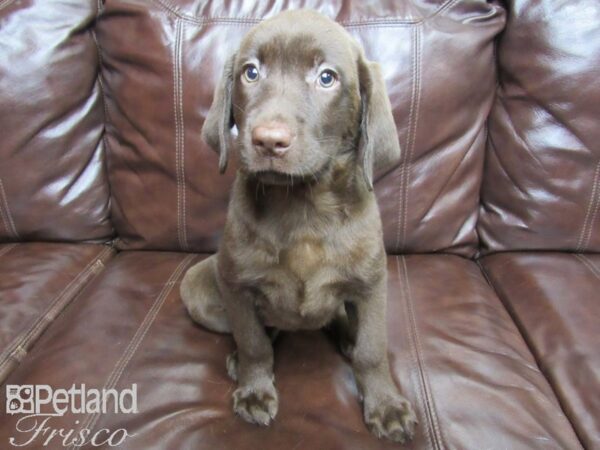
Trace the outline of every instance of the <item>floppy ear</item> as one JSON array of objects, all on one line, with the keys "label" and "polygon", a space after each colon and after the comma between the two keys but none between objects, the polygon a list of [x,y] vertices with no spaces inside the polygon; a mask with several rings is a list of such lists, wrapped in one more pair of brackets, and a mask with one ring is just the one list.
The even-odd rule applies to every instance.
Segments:
[{"label": "floppy ear", "polygon": [[361,135],[359,147],[359,159],[362,163],[362,168],[365,181],[369,190],[373,190],[373,174],[378,170],[389,167],[398,161],[400,156],[400,148],[397,133],[390,102],[387,95],[384,82],[379,64],[367,61],[361,53],[359,57],[359,76],[362,108],[361,127]]},{"label": "floppy ear", "polygon": [[228,58],[225,64],[221,78],[215,90],[212,104],[202,128],[201,134],[204,141],[215,151],[219,154],[219,169],[220,173],[224,172],[227,166],[231,129],[234,123],[232,113],[232,95],[234,70],[235,54]]}]

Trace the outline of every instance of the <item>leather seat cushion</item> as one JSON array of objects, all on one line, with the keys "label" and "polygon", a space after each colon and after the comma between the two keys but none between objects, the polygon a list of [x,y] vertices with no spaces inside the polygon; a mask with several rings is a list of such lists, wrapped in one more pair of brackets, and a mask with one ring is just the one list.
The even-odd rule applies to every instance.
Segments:
[{"label": "leather seat cushion", "polygon": [[[281,404],[275,423],[269,428],[250,426],[232,413],[230,396],[235,387],[225,372],[225,356],[235,348],[231,336],[210,333],[191,321],[179,297],[178,285],[186,269],[203,256],[152,252],[123,252],[116,256],[102,273],[51,327],[21,366],[9,377],[9,384],[49,384],[60,388],[83,383],[88,387],[128,388],[137,383],[139,414],[66,415],[52,418],[48,426],[69,429],[83,426],[96,430],[125,428],[132,436],[126,442],[127,449],[168,448],[264,448],[398,448],[395,444],[377,440],[365,428],[350,365],[322,332],[283,333],[275,345],[275,375]],[[389,300],[388,323],[391,367],[402,391],[415,405],[420,423],[412,448],[488,448],[501,446],[513,449],[529,449],[543,441],[545,448],[578,448],[580,443],[512,320],[475,264],[455,255],[389,257]],[[0,441],[15,435],[16,414],[0,424]]]},{"label": "leather seat cushion", "polygon": [[86,284],[103,268],[103,264],[110,258],[113,252],[111,248],[103,245],[79,244],[17,243],[0,245],[0,383],[26,354],[37,338]]},{"label": "leather seat cushion", "polygon": [[573,423],[579,437],[587,448],[600,448],[600,352],[600,296],[600,254],[536,253],[506,253],[483,258],[482,264],[499,295],[521,329],[544,373],[551,382],[564,409]]}]

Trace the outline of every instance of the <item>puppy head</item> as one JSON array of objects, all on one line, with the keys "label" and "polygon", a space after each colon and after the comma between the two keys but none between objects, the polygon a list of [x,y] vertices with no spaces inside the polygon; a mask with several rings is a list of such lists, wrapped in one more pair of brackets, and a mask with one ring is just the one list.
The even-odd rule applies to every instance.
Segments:
[{"label": "puppy head", "polygon": [[[202,131],[203,139],[220,154],[219,165],[221,171],[225,171],[229,149],[234,148],[239,151],[242,170],[266,184],[285,184],[316,180],[329,170],[338,157],[351,154],[363,173],[367,186],[372,189],[373,171],[389,166],[398,160],[400,152],[394,121],[378,64],[367,61],[360,47],[340,25],[317,13],[305,10],[284,12],[254,27],[243,40],[238,51],[227,62]],[[237,135],[231,131],[237,127]]]}]

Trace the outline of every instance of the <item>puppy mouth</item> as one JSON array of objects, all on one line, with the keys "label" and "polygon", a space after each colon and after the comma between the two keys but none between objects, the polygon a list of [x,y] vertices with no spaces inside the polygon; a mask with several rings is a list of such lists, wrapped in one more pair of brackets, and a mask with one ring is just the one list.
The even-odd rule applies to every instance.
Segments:
[{"label": "puppy mouth", "polygon": [[327,173],[331,166],[331,159],[314,168],[309,168],[296,172],[288,171],[285,165],[279,167],[271,161],[267,167],[263,164],[260,165],[263,167],[252,167],[252,165],[242,163],[242,171],[248,176],[255,179],[264,185],[285,186],[298,186],[317,183]]},{"label": "puppy mouth", "polygon": [[312,180],[312,175],[308,176],[298,174],[294,174],[273,170],[262,170],[253,173],[252,175],[259,181],[264,184],[270,185],[287,186],[300,185]]}]

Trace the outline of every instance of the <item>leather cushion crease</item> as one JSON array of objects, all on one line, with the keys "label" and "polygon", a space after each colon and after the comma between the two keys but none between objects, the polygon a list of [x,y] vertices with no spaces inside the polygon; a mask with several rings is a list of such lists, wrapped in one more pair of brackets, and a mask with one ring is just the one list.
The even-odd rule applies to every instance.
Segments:
[{"label": "leather cushion crease", "polygon": [[573,2],[538,2],[515,0],[509,3],[511,15],[498,44],[499,83],[496,100],[489,119],[489,139],[483,180],[481,214],[478,227],[484,253],[507,250],[559,250],[600,252],[600,218],[597,212],[600,206],[600,141],[598,87],[600,76],[600,11],[597,0],[580,0]]},{"label": "leather cushion crease", "polygon": [[[112,218],[119,235],[119,249],[154,249],[215,252],[224,222],[230,187],[235,174],[235,162],[223,177],[218,172],[217,155],[201,141],[199,133],[212,99],[213,89],[225,61],[251,26],[267,15],[273,15],[290,7],[311,7],[341,22],[362,44],[369,58],[381,63],[402,146],[402,160],[395,169],[379,176],[376,188],[383,219],[386,248],[391,252],[424,252],[445,251],[472,257],[476,250],[477,238],[475,231],[485,145],[485,123],[494,95],[494,39],[504,26],[505,12],[496,2],[384,2],[374,8],[359,2],[246,2],[240,11],[237,4],[226,7],[220,2],[162,1],[106,1],[97,28],[103,63],[101,76],[106,93],[108,112],[107,134],[109,175],[112,199]],[[150,196],[153,202],[139,202]]]},{"label": "leather cushion crease", "polygon": [[544,373],[550,381],[559,399],[563,409],[569,417],[582,443],[589,449],[600,447],[600,398],[597,394],[600,383],[600,336],[598,332],[600,277],[600,254],[525,253],[504,253],[483,258],[482,264],[499,295],[517,323]]},{"label": "leather cushion crease", "polygon": [[110,238],[113,230],[109,218],[109,191],[105,169],[105,150],[103,142],[104,119],[103,102],[98,77],[98,56],[91,30],[97,13],[97,2],[76,0],[61,1],[23,0],[0,2],[0,131],[0,242],[25,240],[54,241],[85,241],[104,242]]},{"label": "leather cushion crease", "polygon": [[58,317],[67,304],[72,301],[85,285],[100,272],[114,252],[110,247],[100,245],[80,244],[15,243],[0,245],[0,333],[0,383],[16,367],[46,328]]},{"label": "leather cushion crease", "polygon": [[[225,371],[225,355],[234,349],[233,338],[205,331],[188,317],[177,293],[184,270],[204,257],[162,252],[126,252],[119,254],[50,327],[25,361],[9,376],[7,383],[64,385],[66,380],[85,383],[87,387],[114,387],[122,389],[138,383],[138,414],[67,415],[53,418],[53,427],[72,427],[76,419],[91,430],[124,428],[135,436],[127,438],[127,449],[170,448],[283,448],[399,448],[395,444],[374,438],[364,425],[350,366],[323,332],[283,333],[275,345],[275,375],[281,402],[278,418],[270,428],[256,427],[239,420],[231,410],[229,397],[234,386]],[[522,337],[475,264],[456,256],[413,255],[389,258],[389,308],[388,323],[392,369],[402,391],[414,402],[421,422],[414,442],[405,448],[493,448],[500,439],[510,449],[531,449],[542,441],[545,448],[579,448],[578,441],[546,379],[540,373]],[[0,426],[0,441],[14,434],[16,416],[8,416]],[[94,358],[79,358],[73,363],[73,354],[94,354]]]}]

